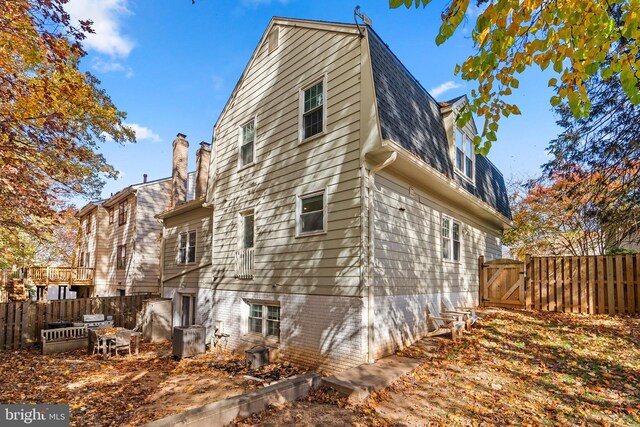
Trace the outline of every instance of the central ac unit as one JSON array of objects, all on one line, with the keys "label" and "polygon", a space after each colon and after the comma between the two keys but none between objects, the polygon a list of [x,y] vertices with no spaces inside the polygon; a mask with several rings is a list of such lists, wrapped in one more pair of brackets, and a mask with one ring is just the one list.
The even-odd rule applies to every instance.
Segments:
[{"label": "central ac unit", "polygon": [[198,325],[193,325],[188,327],[174,327],[173,346],[173,355],[180,358],[187,357],[192,357],[196,355],[205,353],[206,333],[206,327]]}]

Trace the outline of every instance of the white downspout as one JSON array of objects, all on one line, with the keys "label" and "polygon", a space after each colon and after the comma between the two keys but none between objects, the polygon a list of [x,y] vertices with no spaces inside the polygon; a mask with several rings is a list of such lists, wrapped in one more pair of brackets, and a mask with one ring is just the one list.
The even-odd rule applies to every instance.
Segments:
[{"label": "white downspout", "polygon": [[397,157],[397,152],[393,151],[387,159],[371,168],[368,175],[368,260],[367,264],[368,268],[367,293],[368,301],[368,317],[367,321],[368,329],[368,363],[375,363],[374,342],[375,327],[374,322],[375,315],[374,308],[374,285],[373,287],[375,254],[374,249],[374,188],[375,174],[395,161]]}]

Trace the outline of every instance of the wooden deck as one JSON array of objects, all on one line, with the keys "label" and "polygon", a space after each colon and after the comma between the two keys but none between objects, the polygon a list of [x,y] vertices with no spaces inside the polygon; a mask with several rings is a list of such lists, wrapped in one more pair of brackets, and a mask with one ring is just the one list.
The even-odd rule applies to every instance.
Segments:
[{"label": "wooden deck", "polygon": [[29,267],[26,271],[25,280],[30,284],[36,286],[47,286],[51,285],[64,286],[76,286],[80,285],[91,286],[94,284],[94,269],[82,267]]},{"label": "wooden deck", "polygon": [[76,267],[27,267],[13,270],[6,269],[0,271],[0,288],[5,287],[11,281],[17,280],[26,284],[37,286],[47,286],[51,285],[64,286],[94,286],[94,268]]}]

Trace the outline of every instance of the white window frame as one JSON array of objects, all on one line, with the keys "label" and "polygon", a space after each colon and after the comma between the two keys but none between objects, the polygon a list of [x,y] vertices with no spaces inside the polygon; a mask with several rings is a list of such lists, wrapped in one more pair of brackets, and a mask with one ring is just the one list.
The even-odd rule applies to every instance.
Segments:
[{"label": "white window frame", "polygon": [[[462,263],[462,223],[459,221],[447,215],[443,215],[440,224],[441,246],[441,257],[443,261],[454,263]],[[458,258],[456,261],[454,254],[455,243],[453,229],[454,224],[458,225]],[[444,223],[449,222],[449,236],[445,237],[443,233]],[[444,250],[445,244],[449,247],[449,257],[445,257]],[[449,242],[445,243],[445,238]]]},{"label": "white window frame", "polygon": [[85,235],[90,235],[92,230],[92,214],[89,214],[86,219],[85,222]]},{"label": "white window frame", "polygon": [[[273,339],[279,341],[280,337],[282,320],[282,309],[279,301],[269,301],[245,300],[244,302],[246,305],[245,328],[246,334],[249,335],[258,336],[264,339]],[[251,305],[261,306],[262,310],[261,325],[261,332],[251,331],[250,319],[255,318],[251,316]],[[278,335],[268,335],[268,326],[269,322],[278,322]],[[268,315],[269,307],[278,307],[278,320],[269,320]]]},{"label": "white window frame", "polygon": [[249,216],[253,216],[253,247],[251,247],[255,249],[256,243],[256,218],[255,209],[247,209],[239,213],[239,222],[238,245],[238,249],[250,249],[244,247],[244,237],[245,239],[244,231],[245,233],[244,225],[245,217]]},{"label": "white window frame", "polygon": [[[255,115],[254,117],[246,121],[239,125],[238,130],[238,171],[245,169],[252,166],[256,163],[256,151],[257,129],[257,121]],[[245,164],[242,163],[243,132],[243,128],[250,123],[253,123],[254,131],[253,145],[252,162]]]},{"label": "white window frame", "polygon": [[91,253],[87,251],[88,252],[84,253],[84,267],[89,268],[91,268]]},{"label": "white window frame", "polygon": [[[473,146],[473,139],[462,129],[456,126],[456,131],[454,145],[455,146],[454,153],[454,168],[457,174],[466,180],[474,184],[475,186],[476,169],[475,154]],[[462,136],[463,142],[463,162],[462,169],[458,168],[457,160],[458,144],[458,135]],[[467,159],[471,159],[471,178],[467,174]],[[470,153],[466,152],[470,149]]]},{"label": "white window frame", "polygon": [[[298,125],[299,123],[299,145],[320,137],[326,134],[327,124],[327,112],[328,108],[327,89],[327,76],[325,73],[323,76],[312,80],[311,82],[300,87],[299,92]],[[322,117],[323,123],[321,132],[318,133],[307,138],[304,137],[304,92],[308,89],[314,86],[322,81],[323,89],[323,102],[322,107],[323,113]]]},{"label": "white window frame", "polygon": [[[315,191],[297,195],[296,198],[296,237],[302,237],[318,235],[325,234],[328,232],[327,221],[327,188]],[[322,194],[323,198],[323,229],[305,232],[301,231],[302,224],[301,220],[302,208],[302,200],[313,197],[317,196]]]},{"label": "white window frame", "polygon": [[[189,230],[178,233],[178,248],[177,253],[176,264],[181,265],[192,265],[196,263],[197,253],[197,243],[198,235],[197,230]],[[181,257],[181,245],[183,240],[183,236],[186,236],[185,257],[185,262],[182,262]],[[191,244],[191,237],[192,233],[194,237],[193,241],[194,253],[193,261],[189,261],[189,248]]]}]

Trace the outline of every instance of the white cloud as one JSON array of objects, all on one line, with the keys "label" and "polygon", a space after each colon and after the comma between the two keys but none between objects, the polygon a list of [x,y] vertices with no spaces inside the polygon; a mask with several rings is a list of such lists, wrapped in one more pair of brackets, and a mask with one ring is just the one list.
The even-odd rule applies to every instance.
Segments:
[{"label": "white cloud", "polygon": [[120,72],[124,73],[127,78],[133,77],[134,73],[131,67],[126,66],[119,62],[107,61],[99,59],[94,59],[92,62],[92,68],[97,71],[103,73]]},{"label": "white cloud", "polygon": [[441,84],[440,85],[429,90],[429,93],[435,98],[436,98],[445,93],[451,90],[460,88],[463,86],[453,81],[448,81]]},{"label": "white cloud", "polygon": [[136,135],[136,139],[139,141],[144,140],[148,140],[152,142],[161,142],[162,140],[159,135],[149,128],[133,123],[129,123],[125,125],[130,128],[134,131]]},{"label": "white cloud", "polygon": [[95,32],[94,34],[88,34],[86,39],[83,42],[84,47],[114,57],[127,57],[134,46],[134,42],[128,37],[121,32],[121,20],[126,16],[131,14],[127,7],[128,0],[70,0],[65,9],[70,15],[74,23],[80,20],[89,20],[93,21],[92,27]]}]

